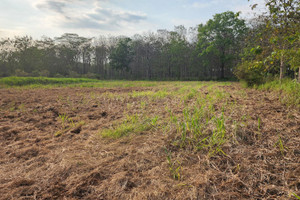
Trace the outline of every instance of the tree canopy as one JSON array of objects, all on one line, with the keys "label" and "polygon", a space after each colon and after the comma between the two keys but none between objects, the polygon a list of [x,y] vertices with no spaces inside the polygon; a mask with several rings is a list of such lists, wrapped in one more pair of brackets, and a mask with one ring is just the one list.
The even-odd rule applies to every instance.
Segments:
[{"label": "tree canopy", "polygon": [[225,78],[225,69],[226,67],[230,69],[234,68],[234,62],[239,54],[239,50],[242,42],[247,32],[247,28],[244,20],[239,19],[239,13],[229,11],[223,13],[214,15],[213,19],[211,19],[204,25],[200,23],[198,30],[198,45],[200,52],[204,65],[212,65],[212,62],[217,63],[218,67],[216,70],[220,72],[219,78]]}]

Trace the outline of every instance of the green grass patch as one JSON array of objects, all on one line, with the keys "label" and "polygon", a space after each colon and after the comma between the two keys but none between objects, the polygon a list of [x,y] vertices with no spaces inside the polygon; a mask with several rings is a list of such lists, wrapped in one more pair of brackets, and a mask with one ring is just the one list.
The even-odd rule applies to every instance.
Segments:
[{"label": "green grass patch", "polygon": [[99,81],[95,79],[77,78],[55,78],[37,77],[7,77],[3,78],[0,78],[0,85],[7,86],[20,86],[37,85],[35,86],[42,85],[60,85],[73,84],[84,83],[93,82],[97,82]]},{"label": "green grass patch", "polygon": [[[175,147],[197,151],[199,150],[203,150],[209,153],[209,155],[220,154],[226,155],[222,148],[224,144],[230,140],[231,134],[231,130],[226,127],[226,122],[231,120],[224,114],[225,108],[228,108],[227,101],[229,94],[221,88],[213,87],[215,88],[209,88],[207,93],[203,94],[194,89],[189,90],[184,97],[184,101],[195,99],[195,104],[186,103],[181,116],[175,116],[170,110],[170,124],[174,125],[177,131],[177,135],[171,144]],[[219,108],[216,111],[217,103]],[[229,112],[232,110],[226,110]]]},{"label": "green grass patch", "polygon": [[105,129],[100,132],[100,135],[105,138],[111,138],[115,139],[123,137],[129,135],[129,134],[140,133],[144,131],[147,131],[153,128],[157,123],[158,117],[151,118],[147,118],[141,119],[140,116],[136,115],[130,115],[132,116],[127,116],[125,120],[119,124],[114,124],[111,128]]},{"label": "green grass patch", "polygon": [[131,81],[109,80],[102,80],[83,78],[58,78],[36,77],[5,77],[0,79],[0,88],[14,87],[31,88],[42,88],[65,87],[72,87],[95,88],[120,88],[141,87],[159,87],[170,84],[168,82],[146,81]]},{"label": "green grass patch", "polygon": [[281,96],[281,101],[289,106],[295,106],[299,108],[300,108],[300,83],[299,83],[295,80],[287,79],[283,79],[285,80],[277,80],[269,82],[266,83],[255,87],[255,88],[263,90],[271,90],[276,91],[281,93],[280,98]]}]

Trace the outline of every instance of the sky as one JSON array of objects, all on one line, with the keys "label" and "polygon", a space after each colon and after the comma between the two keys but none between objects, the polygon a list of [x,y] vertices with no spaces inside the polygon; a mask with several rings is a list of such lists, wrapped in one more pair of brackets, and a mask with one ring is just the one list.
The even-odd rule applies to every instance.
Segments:
[{"label": "sky", "polygon": [[205,23],[217,13],[221,13],[227,11],[242,12],[242,17],[246,18],[250,16],[252,12],[249,6],[258,3],[263,6],[264,0],[225,0],[0,0],[0,38],[29,35],[35,38],[39,38],[43,36],[54,37],[59,36],[65,33],[76,33],[81,36],[90,37],[95,37],[101,35],[123,35],[130,36],[160,29],[173,30],[174,26],[183,25],[186,27],[194,27],[201,23]]}]

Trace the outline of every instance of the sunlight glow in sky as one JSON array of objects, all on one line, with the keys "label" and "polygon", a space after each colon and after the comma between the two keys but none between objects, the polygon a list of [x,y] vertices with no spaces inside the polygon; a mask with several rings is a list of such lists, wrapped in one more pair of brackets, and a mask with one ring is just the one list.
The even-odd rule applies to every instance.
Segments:
[{"label": "sunlight glow in sky", "polygon": [[263,4],[264,0],[251,0],[249,3],[248,0],[0,0],[0,38],[7,37],[12,37],[16,35],[29,35],[39,39],[43,35],[51,37],[59,36],[65,33],[75,33],[87,37],[103,35],[125,35],[130,36],[136,33],[142,33],[159,29],[166,29],[171,30],[177,25],[183,25],[186,27],[194,27],[200,23],[204,23],[214,15],[214,14],[224,12],[229,10],[234,12],[241,11],[243,18],[249,17],[251,12],[250,5],[256,3]]}]

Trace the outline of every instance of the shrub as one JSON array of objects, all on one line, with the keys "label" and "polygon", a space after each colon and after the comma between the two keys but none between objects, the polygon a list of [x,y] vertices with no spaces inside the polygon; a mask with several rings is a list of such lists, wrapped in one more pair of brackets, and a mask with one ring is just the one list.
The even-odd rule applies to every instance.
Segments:
[{"label": "shrub", "polygon": [[246,82],[248,86],[252,86],[257,84],[261,84],[264,83],[265,79],[264,79],[266,74],[264,68],[263,63],[261,62],[257,62],[245,61],[236,67],[234,74],[240,79]]}]

